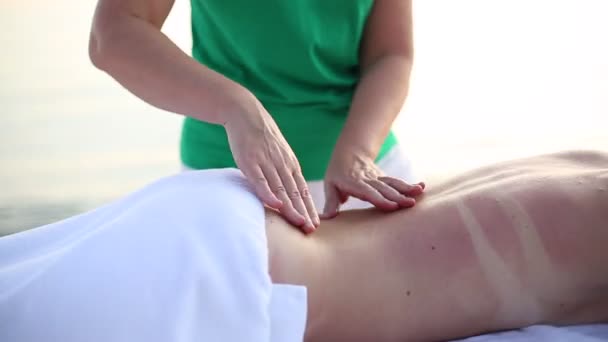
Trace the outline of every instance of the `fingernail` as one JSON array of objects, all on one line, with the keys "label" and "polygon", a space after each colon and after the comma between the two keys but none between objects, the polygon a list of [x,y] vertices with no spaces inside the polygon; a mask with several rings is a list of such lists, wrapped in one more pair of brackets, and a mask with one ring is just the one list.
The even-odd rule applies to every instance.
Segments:
[{"label": "fingernail", "polygon": [[313,220],[307,220],[307,226],[313,229],[316,228],[315,224],[311,221]]},{"label": "fingernail", "polygon": [[311,225],[307,225],[305,228],[305,232],[308,234],[310,234],[316,231],[316,228],[315,227]]},{"label": "fingernail", "polygon": [[416,204],[416,200],[413,198],[408,198],[408,201],[406,202],[404,202],[403,206],[406,207],[411,207],[415,205]]},{"label": "fingernail", "polygon": [[411,203],[413,199],[411,197],[403,196],[402,197],[400,200],[400,204],[403,205],[407,205]]}]

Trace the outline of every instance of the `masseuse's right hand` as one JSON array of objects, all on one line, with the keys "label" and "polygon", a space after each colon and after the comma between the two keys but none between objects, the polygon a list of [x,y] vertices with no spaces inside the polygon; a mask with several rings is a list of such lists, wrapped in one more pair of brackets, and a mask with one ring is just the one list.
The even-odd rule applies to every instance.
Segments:
[{"label": "masseuse's right hand", "polygon": [[106,71],[133,93],[153,106],[207,122],[225,125],[236,163],[254,186],[258,196],[270,207],[277,209],[290,222],[310,233],[319,223],[317,214],[303,178],[298,162],[274,121],[256,98],[252,94],[235,82],[194,60],[183,52],[161,32],[161,28],[173,5],[174,0],[99,0],[91,33],[90,54],[96,66]]},{"label": "masseuse's right hand", "polygon": [[266,205],[279,211],[282,216],[292,224],[298,227],[305,233],[312,233],[320,224],[319,218],[300,168],[298,160],[273,119],[257,99],[250,99],[249,105],[243,106],[226,117],[225,126],[234,160],[239,168],[254,187],[257,195]]}]

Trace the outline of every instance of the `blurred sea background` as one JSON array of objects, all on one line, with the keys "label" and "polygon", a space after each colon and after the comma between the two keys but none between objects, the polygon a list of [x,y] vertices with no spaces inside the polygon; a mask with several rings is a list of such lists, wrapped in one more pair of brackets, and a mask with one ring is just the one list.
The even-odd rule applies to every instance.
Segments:
[{"label": "blurred sea background", "polygon": [[[466,169],[500,160],[566,149],[608,149],[608,2],[604,0],[414,0],[416,56],[410,95],[395,128],[419,175],[429,183]],[[88,210],[122,196],[160,177],[179,172],[178,143],[182,117],[153,108],[130,94],[108,76],[93,67],[88,58],[88,36],[96,0],[58,0],[52,1],[8,0],[0,2],[0,229],[1,235],[56,221]],[[189,1],[178,0],[163,30],[185,51],[190,51]]]}]

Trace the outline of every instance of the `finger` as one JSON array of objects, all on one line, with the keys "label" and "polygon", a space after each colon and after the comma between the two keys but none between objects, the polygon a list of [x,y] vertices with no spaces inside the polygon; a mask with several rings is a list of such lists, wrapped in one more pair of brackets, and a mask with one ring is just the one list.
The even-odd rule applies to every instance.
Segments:
[{"label": "finger", "polygon": [[283,203],[272,191],[266,178],[259,166],[256,166],[249,169],[244,169],[243,172],[248,180],[253,186],[258,197],[267,205],[272,208],[277,209],[281,207]]},{"label": "finger", "polygon": [[358,181],[360,182],[353,183],[347,188],[341,190],[345,193],[349,193],[353,196],[370,203],[379,209],[388,211],[398,209],[399,207],[398,203],[392,201],[384,197],[380,192],[370,185],[362,181]]},{"label": "finger", "polygon": [[415,200],[400,193],[396,189],[381,181],[376,179],[377,180],[370,180],[366,182],[379,192],[379,193],[387,199],[398,204],[401,207],[411,207],[415,204]]},{"label": "finger", "polygon": [[426,187],[426,184],[424,182],[420,182],[416,184],[419,185],[422,189],[423,191]]},{"label": "finger", "polygon": [[326,198],[323,212],[321,216],[322,219],[330,219],[338,215],[338,211],[340,206],[341,201],[340,196],[338,189],[333,186],[327,186],[325,190],[325,196]]},{"label": "finger", "polygon": [[292,224],[299,227],[303,225],[306,221],[304,216],[299,213],[293,206],[291,201],[287,193],[286,187],[283,184],[282,180],[277,171],[273,166],[269,166],[264,168],[263,172],[267,179],[270,187],[275,195],[282,201],[283,205],[278,209],[282,216],[288,221]]},{"label": "finger", "polygon": [[289,200],[299,215],[303,216],[305,221],[302,227],[305,233],[310,233],[314,231],[315,227],[305,205],[301,194],[293,177],[293,174],[286,168],[277,170],[279,171],[279,175],[285,187]]},{"label": "finger", "polygon": [[296,182],[297,188],[299,189],[301,196],[303,200],[309,216],[312,220],[313,225],[317,228],[320,224],[320,219],[309,191],[307,182],[305,180],[301,172],[293,173],[293,176]]},{"label": "finger", "polygon": [[423,193],[424,187],[424,183],[422,183],[411,185],[404,181],[403,180],[391,177],[379,177],[378,179],[396,190],[400,193],[406,196],[413,197],[417,196]]}]

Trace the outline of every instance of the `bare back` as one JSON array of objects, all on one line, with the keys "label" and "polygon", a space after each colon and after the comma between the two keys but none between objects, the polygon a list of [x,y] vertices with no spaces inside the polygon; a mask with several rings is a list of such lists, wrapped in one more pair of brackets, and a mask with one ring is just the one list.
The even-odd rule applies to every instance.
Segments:
[{"label": "bare back", "polygon": [[316,234],[305,237],[272,213],[268,213],[267,228],[271,260],[271,275],[274,282],[307,285],[309,292],[308,341],[379,341],[434,340],[463,337],[485,332],[514,328],[540,323],[567,324],[608,321],[608,177],[608,155],[594,153],[574,152],[516,160],[469,172],[442,184],[431,186],[413,209],[386,214],[371,210],[344,212],[336,219],[324,222]]}]

